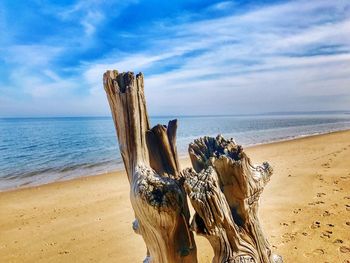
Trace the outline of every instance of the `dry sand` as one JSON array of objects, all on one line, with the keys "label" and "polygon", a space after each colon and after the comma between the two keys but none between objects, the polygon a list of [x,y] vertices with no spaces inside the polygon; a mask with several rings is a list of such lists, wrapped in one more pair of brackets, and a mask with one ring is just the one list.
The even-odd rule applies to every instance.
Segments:
[{"label": "dry sand", "polygon": [[[131,226],[133,215],[128,196],[129,188],[126,176],[122,171],[104,175],[88,177],[64,182],[53,183],[43,186],[0,193],[0,262],[142,262],[146,251],[141,237],[133,233]],[[275,251],[283,256],[285,262],[322,262],[336,263],[350,262],[350,131],[346,131],[253,147],[246,149],[253,161],[259,163],[267,159],[274,167],[275,173],[262,196],[260,214],[265,231]],[[212,250],[209,244],[204,238],[196,237],[200,262],[211,262]],[[189,164],[188,160],[183,160],[184,166]]]}]

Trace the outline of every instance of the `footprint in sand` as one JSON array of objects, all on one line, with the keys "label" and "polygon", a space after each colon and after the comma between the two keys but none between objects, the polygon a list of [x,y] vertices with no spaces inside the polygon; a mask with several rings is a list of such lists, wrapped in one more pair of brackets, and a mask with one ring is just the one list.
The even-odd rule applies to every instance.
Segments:
[{"label": "footprint in sand", "polygon": [[308,203],[308,205],[313,205],[324,204],[324,202],[322,201],[318,201],[314,202]]},{"label": "footprint in sand", "polygon": [[321,215],[325,217],[328,216],[332,215],[331,214],[330,212],[326,210],[327,211],[323,211],[325,212]]},{"label": "footprint in sand", "polygon": [[325,254],[325,251],[322,249],[316,249],[311,253],[305,253],[304,256],[309,257],[310,257],[314,255],[321,255]]},{"label": "footprint in sand", "polygon": [[350,222],[346,222],[346,225],[349,226],[350,226]]},{"label": "footprint in sand", "polygon": [[324,180],[323,175],[321,174],[317,174],[316,176],[318,180],[320,180],[322,183]]},{"label": "footprint in sand", "polygon": [[286,233],[281,236],[286,240],[282,241],[283,243],[287,243],[293,240],[295,240],[296,236],[297,236],[297,232],[292,232],[294,233]]},{"label": "footprint in sand", "polygon": [[313,251],[313,254],[318,255],[326,254],[324,253],[326,252],[322,249],[317,249]]},{"label": "footprint in sand", "polygon": [[333,242],[333,243],[338,244],[342,244],[343,242],[343,240],[339,239],[335,239]]},{"label": "footprint in sand", "polygon": [[299,208],[294,210],[293,209],[293,213],[297,214],[303,210]]},{"label": "footprint in sand", "polygon": [[330,168],[330,164],[327,162],[328,163],[323,163],[321,166],[325,168]]},{"label": "footprint in sand", "polygon": [[319,197],[319,198],[323,196],[323,195],[327,195],[324,193],[317,193],[317,197]]},{"label": "footprint in sand", "polygon": [[314,221],[310,227],[312,229],[320,228],[321,223],[319,221],[315,221],[315,223]]},{"label": "footprint in sand", "polygon": [[62,255],[63,254],[69,254],[69,251],[60,251],[57,253]]},{"label": "footprint in sand", "polygon": [[340,252],[345,253],[350,253],[350,247],[342,246],[339,248]]},{"label": "footprint in sand", "polygon": [[324,231],[320,237],[323,238],[330,238],[332,233],[332,231],[325,231],[325,233]]}]

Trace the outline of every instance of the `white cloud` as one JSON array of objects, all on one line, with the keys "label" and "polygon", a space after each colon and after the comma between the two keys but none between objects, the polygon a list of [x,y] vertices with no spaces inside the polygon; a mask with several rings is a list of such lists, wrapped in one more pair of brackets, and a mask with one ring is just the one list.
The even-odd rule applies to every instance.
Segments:
[{"label": "white cloud", "polygon": [[52,80],[57,82],[62,80],[61,79],[54,71],[53,71],[49,69],[45,69],[43,70],[43,74],[44,74]]},{"label": "white cloud", "polygon": [[222,1],[224,2],[220,2],[213,5],[208,8],[209,10],[220,11],[224,11],[235,6],[236,5],[235,2],[231,1]]},{"label": "white cloud", "polygon": [[[49,70],[44,70],[38,74],[34,74],[27,68],[23,67],[19,67],[9,76],[11,80],[12,87],[23,92],[26,96],[30,95],[30,98],[39,98],[51,100],[63,99],[70,95],[73,90],[79,87],[79,82],[73,79],[62,79],[58,77],[55,73]],[[44,79],[42,73],[49,77],[49,80]]]},{"label": "white cloud", "polygon": [[[299,1],[265,8],[241,15],[203,21],[176,26],[179,34],[168,42],[172,49],[180,48],[188,51],[205,50],[201,55],[185,57],[179,68],[169,72],[146,77],[146,91],[152,102],[150,112],[158,113],[160,108],[165,115],[172,111],[190,114],[195,113],[235,113],[289,110],[303,110],[311,108],[333,107],[333,109],[348,109],[347,99],[337,104],[323,103],[317,100],[313,101],[312,97],[331,95],[350,98],[350,77],[347,73],[350,66],[350,25],[350,15],[344,11],[330,20],[329,16],[317,11],[323,8],[332,8],[338,11],[345,10],[344,4],[323,1],[317,2],[303,2]],[[331,45],[338,46],[347,54],[332,54],[332,48],[328,47],[330,54],[317,54],[318,48]],[[308,97],[309,101],[305,101],[294,109],[294,104],[300,96]],[[209,108],[205,101],[216,102],[217,106]],[[257,97],[262,101],[259,105],[255,103]],[[167,110],[167,105],[174,105],[171,109]],[[317,52],[312,56],[308,56],[312,51]],[[269,103],[264,103],[265,98],[269,98]]]},{"label": "white cloud", "polygon": [[3,60],[10,64],[17,64],[20,66],[26,65],[34,67],[37,66],[46,66],[56,57],[63,51],[64,48],[57,46],[29,44],[27,45],[14,45],[7,47],[0,48],[0,52]]},{"label": "white cloud", "polygon": [[[22,64],[23,74],[27,76],[25,92],[36,100],[42,98],[59,101],[67,112],[93,114],[110,114],[102,86],[102,74],[109,69],[116,69],[120,71],[145,71],[146,93],[151,114],[216,114],[243,113],[291,110],[335,110],[348,108],[350,97],[350,14],[350,4],[345,1],[294,1],[281,4],[252,9],[242,14],[234,14],[219,18],[176,24],[168,22],[166,27],[160,22],[154,25],[147,41],[147,51],[124,53],[114,50],[98,59],[83,62],[76,68],[74,77],[63,78],[54,68],[50,68],[51,62],[63,52],[60,48],[41,45],[33,46],[14,46],[4,57],[8,62]],[[85,5],[79,2],[68,10],[60,14],[62,19],[78,19],[83,27],[85,37],[93,37],[106,16],[96,5],[98,1],[90,1]],[[232,3],[227,1],[211,7],[219,10]],[[327,96],[331,96],[337,102],[333,104],[326,101]],[[74,93],[83,87],[84,91],[79,97]],[[18,87],[22,84],[14,82]]]},{"label": "white cloud", "polygon": [[88,36],[90,36],[94,34],[96,30],[97,25],[103,21],[105,17],[104,16],[101,12],[97,11],[95,11],[89,10],[86,15],[82,18],[81,23],[84,28],[85,34]]},{"label": "white cloud", "polygon": [[[63,20],[68,21],[79,21],[82,28],[86,37],[91,37],[96,31],[101,24],[106,18],[106,14],[111,17],[111,15],[116,16],[126,7],[137,2],[137,0],[130,0],[119,2],[121,1],[111,0],[107,1],[101,0],[79,0],[73,4],[65,10],[58,12],[58,17]],[[113,8],[111,11],[110,6],[118,3],[118,8]]]}]

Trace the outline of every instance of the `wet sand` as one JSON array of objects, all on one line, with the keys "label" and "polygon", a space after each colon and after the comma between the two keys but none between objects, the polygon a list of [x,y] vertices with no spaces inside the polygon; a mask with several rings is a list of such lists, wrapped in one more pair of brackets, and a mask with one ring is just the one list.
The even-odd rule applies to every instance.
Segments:
[{"label": "wet sand", "polygon": [[[132,231],[133,212],[129,200],[129,185],[124,172],[115,172],[103,175],[86,177],[64,182],[58,182],[42,186],[16,190],[0,193],[0,262],[143,262],[146,250],[141,238]],[[267,160],[274,166],[274,173],[262,196],[260,208],[260,217],[267,236],[275,252],[283,256],[285,262],[350,262],[350,131],[344,131],[252,147],[245,149],[255,164]],[[196,237],[199,262],[211,262],[212,250],[208,242],[203,237]],[[189,160],[181,160],[183,167],[189,166]]]}]

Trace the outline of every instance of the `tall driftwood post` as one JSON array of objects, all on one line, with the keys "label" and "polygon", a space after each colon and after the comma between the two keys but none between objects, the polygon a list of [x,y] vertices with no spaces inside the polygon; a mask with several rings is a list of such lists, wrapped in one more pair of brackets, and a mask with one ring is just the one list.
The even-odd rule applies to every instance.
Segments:
[{"label": "tall driftwood post", "polygon": [[[242,148],[232,140],[226,140],[220,136],[214,138],[206,137],[195,140],[188,148],[193,167],[181,172],[176,149],[176,140],[177,120],[170,121],[168,126],[157,125],[151,129],[145,104],[143,74],[135,75],[129,72],[120,74],[116,71],[107,71],[104,75],[104,86],[110,106],[118,138],[120,150],[130,183],[130,197],[136,218],[133,224],[134,231],[142,236],[147,246],[147,256],[144,262],[161,263],[197,263],[196,248],[192,231],[207,238],[213,247],[214,253],[213,263],[282,263],[282,257],[272,254],[270,246],[262,231],[258,217],[258,200],[272,173],[272,169],[268,163],[254,167]],[[191,225],[189,225],[190,216],[186,194],[187,194],[195,211]]]},{"label": "tall driftwood post", "polygon": [[215,138],[206,137],[195,140],[189,147],[189,153],[194,169],[186,169],[184,173],[186,178],[185,183],[185,189],[196,212],[191,224],[196,233],[205,236],[212,245],[214,252],[213,262],[244,262],[259,263],[282,262],[282,257],[272,254],[270,246],[262,231],[258,216],[258,202],[265,185],[269,180],[273,170],[268,163],[264,163],[260,166],[253,166],[241,146],[237,145],[233,140],[225,140],[221,135]]},{"label": "tall driftwood post", "polygon": [[134,231],[142,235],[148,250],[145,262],[163,263],[161,262],[177,263],[181,262],[188,263],[197,262],[196,247],[193,235],[189,228],[189,220],[190,216],[185,192],[180,179],[180,170],[176,148],[176,138],[177,120],[170,121],[168,127],[159,124],[151,129],[147,113],[144,92],[144,82],[142,73],[135,76],[130,72],[120,74],[116,71],[106,71],[103,79],[117,134],[121,153],[130,183],[130,197],[136,219],[133,224]]}]

